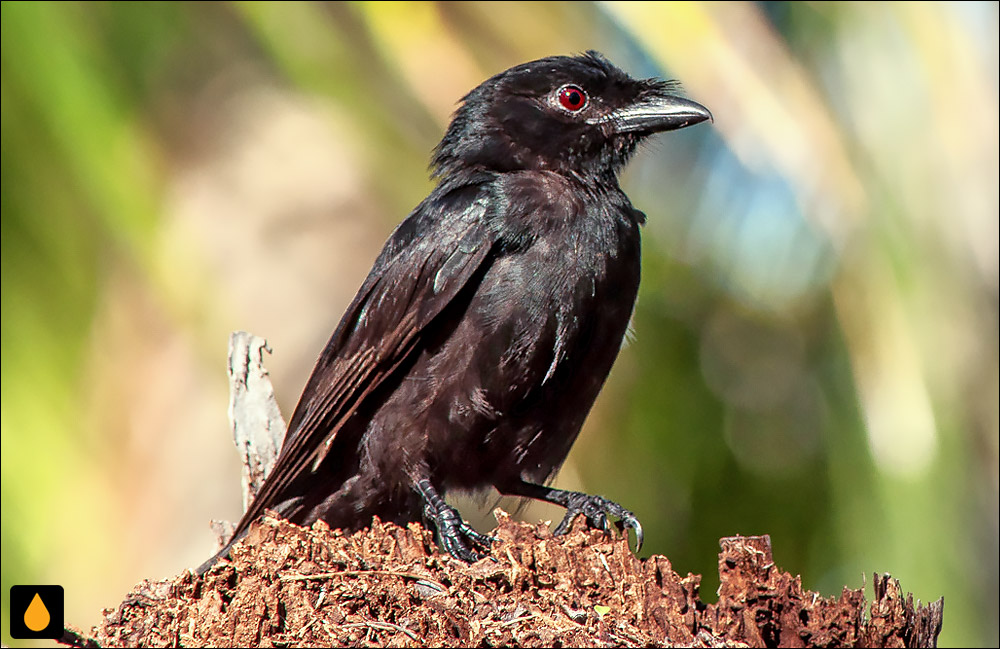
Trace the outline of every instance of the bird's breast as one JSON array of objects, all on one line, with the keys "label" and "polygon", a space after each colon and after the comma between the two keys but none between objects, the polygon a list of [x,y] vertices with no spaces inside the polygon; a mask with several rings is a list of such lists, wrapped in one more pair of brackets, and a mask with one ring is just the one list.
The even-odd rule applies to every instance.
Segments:
[{"label": "bird's breast", "polygon": [[[500,470],[543,478],[561,463],[604,382],[617,355],[632,312],[639,281],[639,247],[637,225],[609,219],[603,223],[569,223],[563,228],[553,228],[534,238],[528,246],[496,260],[487,271],[452,340],[475,341],[474,345],[451,345],[437,358],[447,377],[435,392],[440,398],[438,427],[463,431],[461,443],[442,448],[440,466],[461,466],[469,469],[450,474],[456,485],[470,488]],[[485,465],[469,458],[489,458]]]},{"label": "bird's breast", "polygon": [[512,478],[511,472],[535,477],[548,475],[563,459],[603,384],[618,353],[633,307],[639,283],[639,216],[627,202],[599,201],[590,207],[583,199],[563,200],[551,186],[547,192],[536,191],[522,201],[510,200],[501,229],[517,244],[505,247],[491,260],[450,335],[440,346],[431,346],[415,372],[414,390],[423,390],[420,402],[427,404],[425,425],[428,429],[457,431],[447,444],[431,444],[427,454],[432,471],[446,471],[450,485],[465,488]]},{"label": "bird's breast", "polygon": [[[496,362],[512,387],[510,398],[518,398],[517,385],[544,386],[576,366],[590,361],[591,347],[611,347],[617,352],[634,304],[639,282],[639,244],[638,225],[630,214],[595,210],[581,210],[570,217],[546,223],[542,214],[528,246],[496,260],[485,276],[479,292],[473,302],[474,318],[487,334]],[[602,383],[607,370],[598,377]]]}]

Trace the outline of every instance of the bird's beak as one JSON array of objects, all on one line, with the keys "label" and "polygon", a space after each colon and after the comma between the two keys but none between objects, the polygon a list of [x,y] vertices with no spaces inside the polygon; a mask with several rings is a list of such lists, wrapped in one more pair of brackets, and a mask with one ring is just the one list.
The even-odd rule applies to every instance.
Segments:
[{"label": "bird's beak", "polygon": [[672,95],[660,95],[648,98],[640,102],[592,120],[591,123],[610,123],[617,133],[635,132],[646,134],[678,129],[708,120],[714,120],[708,109],[696,102]]}]

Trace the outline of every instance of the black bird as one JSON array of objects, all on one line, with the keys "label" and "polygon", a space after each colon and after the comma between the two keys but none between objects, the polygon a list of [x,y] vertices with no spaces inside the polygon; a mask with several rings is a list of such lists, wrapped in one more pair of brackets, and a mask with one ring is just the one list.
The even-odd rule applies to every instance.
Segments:
[{"label": "black bird", "polygon": [[449,490],[474,491],[494,486],[500,493],[549,501],[568,508],[555,533],[565,532],[575,514],[584,513],[591,525],[607,529],[609,515],[635,530],[641,546],[642,528],[633,513],[601,497],[550,488],[544,484],[563,462],[617,357],[635,302],[640,276],[640,226],[646,219],[621,190],[616,176],[644,137],[712,119],[708,109],[674,94],[674,84],[654,79],[635,80],[592,50],[584,55],[550,57],[519,65],[489,78],[465,97],[431,160],[437,187],[393,232],[317,362],[293,414],[277,463],[224,549],[198,569],[202,573],[229,550],[267,508],[300,525],[323,519],[335,528],[360,529],[375,516],[399,523],[427,518],[449,554],[466,561],[475,560],[492,539],[473,530],[442,497]]}]

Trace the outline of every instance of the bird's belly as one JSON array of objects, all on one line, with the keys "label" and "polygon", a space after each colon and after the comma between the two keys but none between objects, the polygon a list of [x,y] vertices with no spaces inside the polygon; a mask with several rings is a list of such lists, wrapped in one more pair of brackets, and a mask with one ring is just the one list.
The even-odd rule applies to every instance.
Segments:
[{"label": "bird's belly", "polygon": [[449,377],[438,390],[428,418],[429,425],[462,432],[449,438],[449,445],[428,449],[431,458],[457,487],[472,489],[523,475],[542,480],[563,462],[617,355],[634,303],[638,282],[637,257],[616,265],[603,258],[600,264],[554,264],[548,259],[534,267],[516,259],[507,267],[498,264],[484,280],[484,290],[475,298],[452,339],[456,343],[440,352],[431,375]]}]

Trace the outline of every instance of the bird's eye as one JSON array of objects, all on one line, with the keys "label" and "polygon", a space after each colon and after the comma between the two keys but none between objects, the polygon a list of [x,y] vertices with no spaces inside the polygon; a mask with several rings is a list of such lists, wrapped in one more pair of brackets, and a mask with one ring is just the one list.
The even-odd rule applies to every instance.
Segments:
[{"label": "bird's eye", "polygon": [[558,97],[560,105],[566,110],[572,113],[578,112],[586,106],[588,98],[586,93],[580,88],[574,85],[565,85],[558,92]]}]

